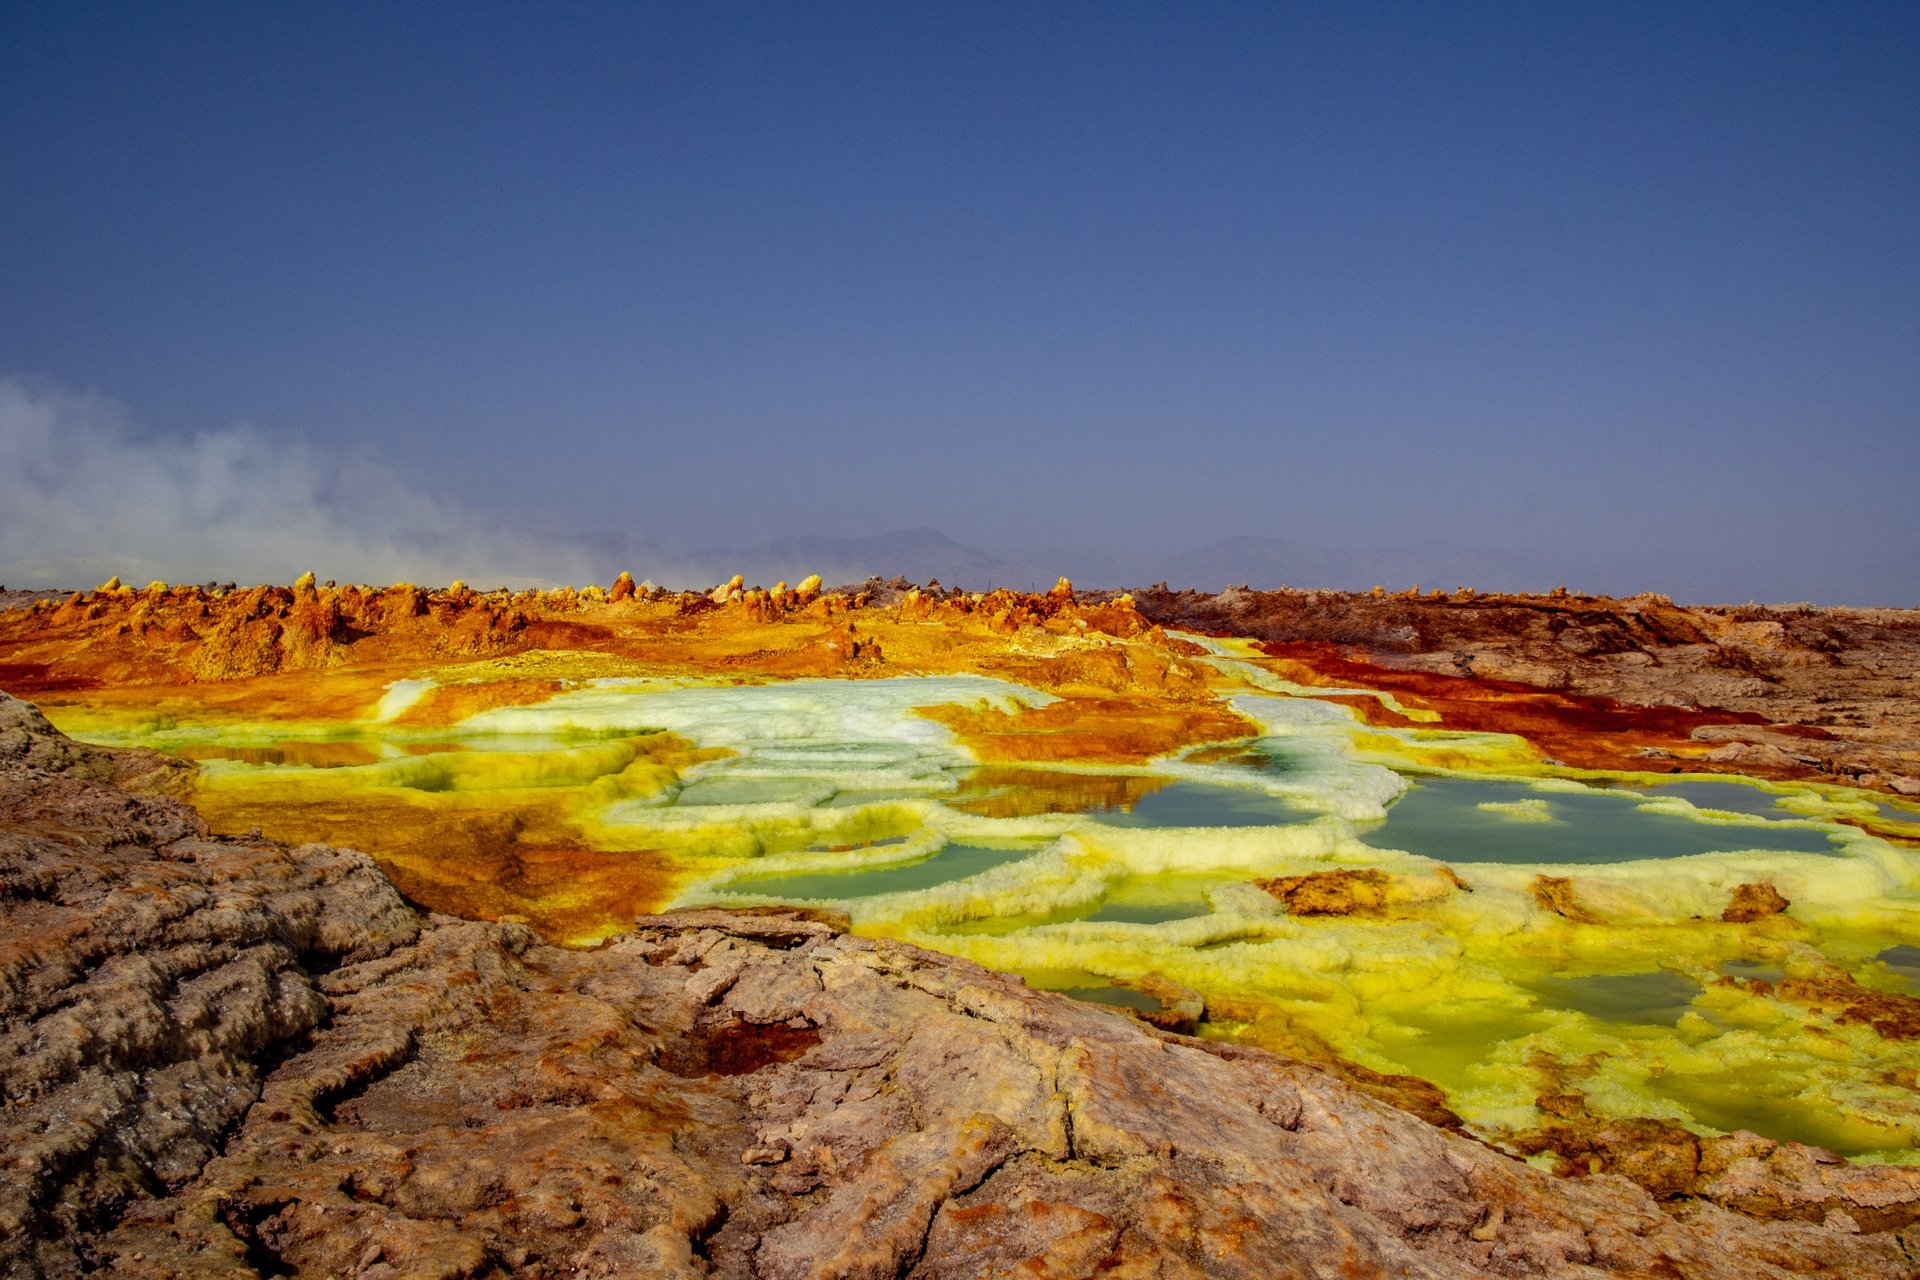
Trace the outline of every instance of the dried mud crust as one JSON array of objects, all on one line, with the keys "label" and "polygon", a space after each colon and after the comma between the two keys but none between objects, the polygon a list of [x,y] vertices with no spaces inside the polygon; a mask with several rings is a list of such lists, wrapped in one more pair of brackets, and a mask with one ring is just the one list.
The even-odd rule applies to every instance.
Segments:
[{"label": "dried mud crust", "polygon": [[[1267,654],[1322,682],[1383,689],[1441,711],[1448,727],[1516,731],[1569,763],[1602,767],[1703,770],[1836,782],[1910,796],[1920,795],[1920,611],[1782,606],[1685,607],[1651,594],[1622,599],[1568,595],[1386,594],[1232,588],[1213,594],[1160,588],[1134,593],[1140,615],[1161,626],[1256,639]],[[1355,705],[1371,716],[1388,716],[1372,699]]]},{"label": "dried mud crust", "polygon": [[[1648,1275],[1716,1277],[1913,1274],[1920,1172],[1854,1166],[1811,1148],[1594,1125],[1570,1102],[1560,1130],[1536,1139],[1578,1177],[1556,1176],[1407,1114],[1301,1061],[1171,1035],[943,956],[844,934],[841,921],[800,912],[693,912],[642,918],[630,933],[592,952],[549,948],[522,927],[419,916],[361,854],[210,836],[185,806],[26,763],[25,749],[0,765],[0,1263],[9,1276],[735,1276],[739,1277]],[[60,740],[29,722],[37,759],[62,761]]]}]

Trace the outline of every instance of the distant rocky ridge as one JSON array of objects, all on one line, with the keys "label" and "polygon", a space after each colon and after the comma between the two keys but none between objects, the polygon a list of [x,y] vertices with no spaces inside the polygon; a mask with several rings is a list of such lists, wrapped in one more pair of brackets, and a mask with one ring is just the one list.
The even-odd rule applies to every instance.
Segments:
[{"label": "distant rocky ridge", "polygon": [[[611,572],[630,567],[664,584],[690,588],[724,580],[734,572],[766,585],[819,572],[828,583],[856,583],[875,576],[978,590],[1000,587],[1041,591],[1063,575],[1084,586],[1117,589],[1159,582],[1210,591],[1236,584],[1258,589],[1348,590],[1471,587],[1487,592],[1546,592],[1563,583],[1581,591],[1627,593],[1652,587],[1679,599],[1701,603],[1767,598],[1765,566],[1734,567],[1694,548],[1669,547],[1634,562],[1617,556],[1568,556],[1433,540],[1395,545],[1250,535],[1221,538],[1200,546],[1142,553],[1071,547],[989,551],[964,544],[933,528],[919,527],[863,536],[799,536],[749,546],[675,553],[648,541],[608,533],[587,539],[587,548]],[[1888,576],[1876,570],[1852,581],[1847,565],[1839,564],[1821,585],[1822,602],[1920,606],[1920,576],[1904,599],[1864,599],[1865,583]]]},{"label": "distant rocky ridge", "polygon": [[191,1276],[1124,1277],[1785,1276],[1911,1276],[1920,1241],[1920,1171],[1853,1166],[1825,1152],[1743,1135],[1706,1142],[1650,1122],[1600,1125],[1564,1138],[1593,1175],[1559,1178],[1372,1098],[1310,1065],[1170,1034],[949,958],[845,934],[834,920],[797,912],[695,912],[639,919],[631,933],[584,953],[545,946],[524,927],[420,915],[360,853],[212,835],[184,804],[117,785],[166,780],[149,757],[111,754],[64,740],[29,705],[4,697],[0,706],[0,1265],[6,1276]]},{"label": "distant rocky ridge", "polygon": [[[1260,639],[1270,655],[1293,659],[1336,684],[1350,682],[1448,701],[1451,725],[1521,731],[1545,746],[1540,717],[1513,695],[1535,690],[1560,704],[1576,736],[1597,740],[1601,726],[1582,719],[1583,698],[1647,708],[1716,708],[1742,721],[1693,727],[1690,740],[1714,743],[1704,764],[1759,776],[1818,780],[1920,797],[1920,611],[1789,606],[1685,607],[1651,593],[1620,599],[1567,594],[1512,596],[1473,592],[1355,593],[1231,589],[1217,594],[1161,588],[1134,593],[1140,614],[1157,625]],[[1658,748],[1641,747],[1633,759],[1604,763],[1659,771],[1669,765]]]},{"label": "distant rocky ridge", "polygon": [[[1365,591],[1377,585],[1392,591],[1468,586],[1486,592],[1544,592],[1563,584],[1584,592],[1629,593],[1651,587],[1682,601],[1706,603],[1769,599],[1767,566],[1741,566],[1688,547],[1665,548],[1637,559],[1598,555],[1556,555],[1432,540],[1390,546],[1249,535],[1222,538],[1197,547],[1131,553],[1085,547],[1030,547],[993,551],[965,544],[932,527],[921,526],[865,536],[802,535],[733,548],[675,549],[640,536],[606,531],[558,540],[568,563],[604,580],[623,570],[671,589],[706,589],[735,575],[764,586],[818,574],[829,584],[856,584],[872,578],[939,583],[968,590],[1043,590],[1062,575],[1086,587],[1115,590],[1156,582],[1209,591],[1225,588]],[[1883,565],[1852,571],[1850,556],[1809,592],[1825,604],[1853,603],[1898,607],[1920,607],[1920,575],[1901,598],[1876,598],[1874,586],[1899,575]],[[33,589],[0,587],[0,609],[89,584],[70,580],[57,592],[36,576]],[[555,586],[555,580],[521,573],[480,585]],[[129,566],[97,563],[87,582]],[[438,546],[430,560],[446,561],[458,548]]]},{"label": "distant rocky ridge", "polygon": [[1043,590],[1063,574],[1082,584],[1106,588],[1159,580],[1212,588],[1233,582],[1272,587],[1287,585],[1364,590],[1379,582],[1397,588],[1415,584],[1470,581],[1492,590],[1546,589],[1566,575],[1547,560],[1497,551],[1435,544],[1415,547],[1335,547],[1276,537],[1232,537],[1191,549],[1145,555],[1123,555],[1082,548],[999,555],[966,546],[935,529],[921,527],[859,537],[802,536],[746,547],[671,554],[653,545],[610,536],[596,540],[596,552],[627,563],[656,566],[647,573],[670,585],[691,586],[739,571],[750,581],[794,580],[815,571],[832,583],[856,583],[875,576],[972,589]]}]

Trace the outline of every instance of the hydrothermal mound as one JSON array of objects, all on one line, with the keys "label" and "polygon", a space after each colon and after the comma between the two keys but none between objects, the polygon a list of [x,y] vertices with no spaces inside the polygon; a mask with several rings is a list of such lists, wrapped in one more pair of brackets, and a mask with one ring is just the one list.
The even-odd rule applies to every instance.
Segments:
[{"label": "hydrothermal mound", "polygon": [[[0,613],[0,685],[36,699],[59,726],[91,742],[162,749],[198,763],[148,777],[188,795],[216,830],[367,848],[415,903],[449,914],[529,926],[553,943],[592,945],[661,907],[791,905],[844,909],[858,934],[966,957],[1205,1038],[1289,1053],[1394,1106],[1577,1176],[1625,1173],[1677,1213],[1707,1202],[1870,1230],[1904,1225],[1913,1174],[1883,1170],[1873,1212],[1831,1199],[1715,1199],[1716,1178],[1790,1139],[1884,1163],[1916,1159],[1920,818],[1901,794],[1920,757],[1901,717],[1920,626],[1911,614],[1746,616],[1639,601],[1315,597],[1299,593],[1087,598],[878,589],[662,595],[620,581],[611,592],[507,593],[344,588],[108,590]],[[1675,699],[1652,706],[1648,667],[1672,671]],[[1893,708],[1873,725],[1848,726],[1836,706]],[[1816,623],[1849,643],[1806,644]]]}]

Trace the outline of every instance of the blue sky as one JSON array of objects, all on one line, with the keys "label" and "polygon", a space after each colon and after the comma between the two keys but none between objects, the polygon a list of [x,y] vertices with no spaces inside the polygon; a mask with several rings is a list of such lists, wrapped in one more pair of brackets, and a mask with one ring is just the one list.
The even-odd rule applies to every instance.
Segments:
[{"label": "blue sky", "polygon": [[1361,546],[1439,542],[1631,568],[1655,588],[1668,552],[1698,557],[1725,594],[1920,604],[1920,10],[1911,4],[1134,5],[12,5],[0,11],[0,372],[48,394],[114,397],[127,456],[241,425],[317,466],[334,456],[384,468],[429,505],[553,539],[608,529],[679,550],[927,525],[1002,555],[1092,547],[1140,557],[1242,534]]}]

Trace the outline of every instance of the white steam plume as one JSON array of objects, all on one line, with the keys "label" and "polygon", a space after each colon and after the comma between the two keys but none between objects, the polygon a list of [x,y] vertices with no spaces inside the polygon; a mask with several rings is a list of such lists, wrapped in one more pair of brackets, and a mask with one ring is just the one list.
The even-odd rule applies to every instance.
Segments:
[{"label": "white steam plume", "polygon": [[288,582],[307,570],[342,581],[443,583],[459,576],[477,585],[592,580],[592,558],[578,545],[505,533],[474,510],[432,497],[389,467],[362,459],[341,458],[248,425],[216,429],[185,437],[140,439],[124,406],[111,398],[0,378],[0,583],[18,587],[89,587],[114,574],[135,586],[150,581]]}]

